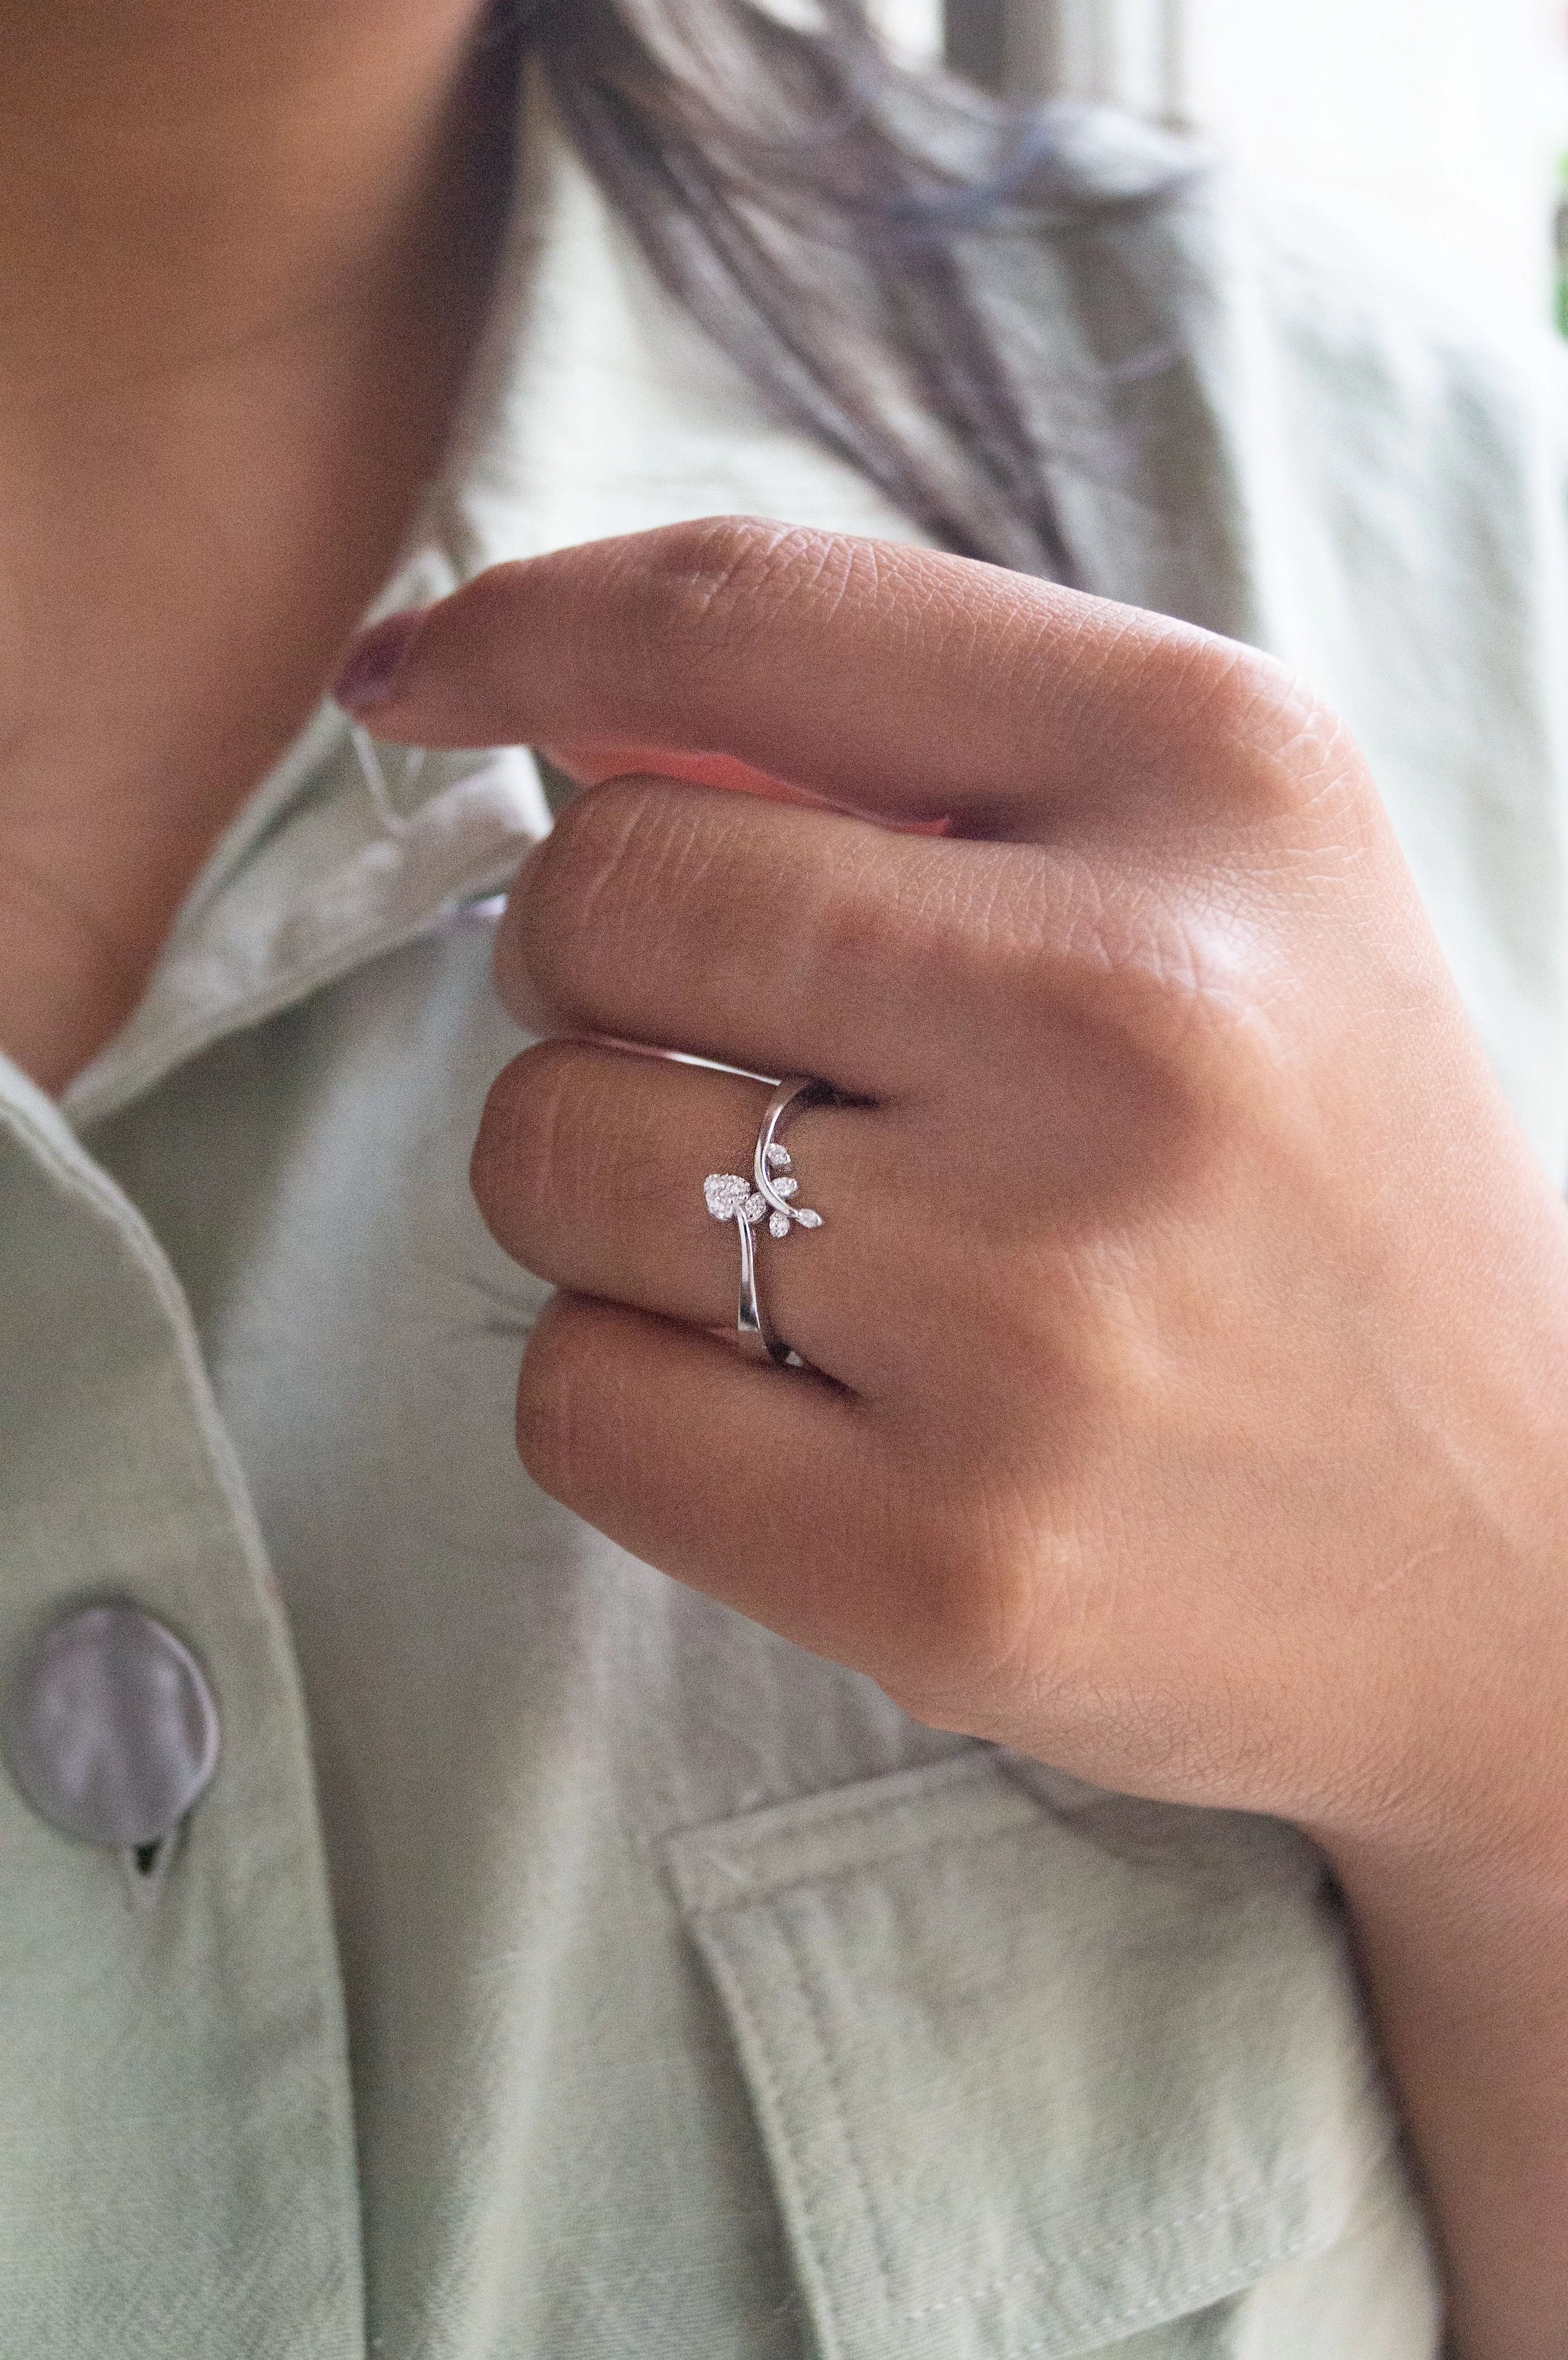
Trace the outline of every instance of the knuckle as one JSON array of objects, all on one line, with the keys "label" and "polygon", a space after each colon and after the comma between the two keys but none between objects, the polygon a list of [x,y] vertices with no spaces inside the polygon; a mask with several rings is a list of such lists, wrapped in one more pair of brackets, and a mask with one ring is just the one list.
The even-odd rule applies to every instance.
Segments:
[{"label": "knuckle", "polygon": [[1190,714],[1215,745],[1245,740],[1257,733],[1257,721],[1284,696],[1295,694],[1295,677],[1276,659],[1243,642],[1198,636],[1173,644],[1180,693]]},{"label": "knuckle", "polygon": [[1327,792],[1338,802],[1347,783],[1356,789],[1366,771],[1345,723],[1297,672],[1265,651],[1224,640],[1199,639],[1183,644],[1179,660],[1180,696],[1190,758],[1230,818],[1296,821]]},{"label": "knuckle", "polygon": [[528,614],[531,574],[527,562],[513,560],[489,566],[430,609],[427,630],[439,633],[453,647],[460,643],[474,652],[497,652],[507,660],[515,653],[520,620]]},{"label": "knuckle", "polygon": [[[1244,1034],[1252,1019],[1257,994],[1254,949],[1236,928],[1213,914],[1201,892],[1154,889],[1140,881],[1109,886],[1094,912],[1083,912],[1062,945],[1056,973],[1049,978],[1065,1009],[1080,1021],[1083,1047],[1101,1055],[1147,1057],[1176,1072],[1207,1057],[1211,1044]],[[1140,1072],[1140,1081],[1151,1085],[1155,1076]]]},{"label": "knuckle", "polygon": [[570,1507],[580,1498],[584,1468],[592,1463],[593,1421],[584,1415],[583,1308],[572,1297],[557,1296],[547,1306],[528,1342],[519,1375],[516,1411],[516,1445],[524,1470],[543,1491]]},{"label": "knuckle", "polygon": [[616,778],[582,791],[563,811],[537,855],[544,895],[574,907],[583,896],[596,893],[605,881],[620,872],[637,847],[639,833],[653,810],[669,803],[678,790],[654,778]]},{"label": "knuckle", "polygon": [[618,1311],[587,1295],[561,1291],[547,1306],[528,1342],[519,1373],[515,1427],[517,1453],[526,1471],[547,1493],[602,1529],[611,1530],[629,1500],[647,1488],[646,1420],[637,1369],[627,1367]]},{"label": "knuckle", "polygon": [[948,844],[911,845],[895,868],[889,869],[879,836],[869,833],[835,843],[832,859],[801,866],[789,880],[793,941],[817,998],[830,1004],[892,993],[905,1003],[909,1021],[969,1025],[1007,950],[991,923],[981,857],[954,858]]},{"label": "knuckle", "polygon": [[559,1016],[592,1016],[595,981],[616,936],[636,925],[655,834],[654,814],[672,799],[658,783],[629,779],[590,789],[574,799],[528,859],[513,893],[495,946],[496,985],[505,1004],[515,1012],[542,1004]]},{"label": "knuckle", "polygon": [[641,538],[633,585],[637,623],[660,653],[670,650],[681,661],[727,655],[772,628],[779,606],[823,590],[833,599],[869,560],[866,546],[842,535],[745,517],[723,516],[668,527]]},{"label": "knuckle", "polygon": [[[1032,1558],[1021,1549],[987,1546],[953,1523],[937,1567],[930,1568],[898,1663],[884,1682],[904,1709],[932,1726],[960,1728],[980,1736],[1002,1727],[1014,1715],[1018,1694],[1038,1673],[1038,1603]],[[972,1498],[965,1502],[974,1518],[978,1505]]]},{"label": "knuckle", "polygon": [[803,938],[810,943],[810,955],[826,989],[833,993],[863,988],[867,978],[898,973],[912,978],[933,955],[930,924],[901,893],[890,893],[872,864],[844,860],[831,877],[821,879],[809,901],[801,893],[797,896]]},{"label": "knuckle", "polygon": [[510,1252],[517,1234],[517,1175],[526,1166],[519,1147],[519,1105],[522,1095],[518,1073],[527,1053],[506,1066],[487,1094],[470,1164],[470,1187],[483,1218],[496,1240]]},{"label": "knuckle", "polygon": [[581,1152],[581,1126],[567,1119],[566,1104],[572,1092],[574,1053],[569,1043],[545,1043],[525,1051],[505,1068],[488,1093],[471,1163],[471,1188],[486,1224],[504,1249],[539,1275],[550,1277],[551,1245],[560,1225],[560,1211],[594,1174],[593,1155]]}]

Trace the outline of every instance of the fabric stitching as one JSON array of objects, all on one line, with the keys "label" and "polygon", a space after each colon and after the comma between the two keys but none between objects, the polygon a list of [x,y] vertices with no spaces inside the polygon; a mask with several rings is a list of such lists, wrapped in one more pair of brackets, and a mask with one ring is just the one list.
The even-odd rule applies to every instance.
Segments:
[{"label": "fabric stitching", "polygon": [[[1089,2257],[1174,2230],[1202,2223],[1252,2203],[1275,2201],[1308,2186],[1329,2168],[1327,2158],[1272,2188],[1171,2221],[1160,2221],[1091,2247],[1075,2249],[1081,2257]],[[955,2308],[975,2303],[1010,2288],[1050,2274],[1056,2265],[1041,2263],[904,2315],[904,2323],[914,2323]],[[1372,2169],[1387,2152],[1390,2142],[1387,2135],[1380,2141],[1367,2170]],[[1360,2096],[1364,2099],[1377,2086],[1370,2078],[1364,2082]]]},{"label": "fabric stitching", "polygon": [[[831,2326],[834,2276],[827,2264],[816,2225],[817,2207],[809,2194],[796,2166],[796,2144],[789,2127],[789,2112],[758,2016],[749,2001],[745,1976],[733,1973],[722,1951],[713,1964],[728,1996],[736,2024],[749,2035],[749,2047],[757,2064],[762,2092],[780,2129],[783,2151],[776,2167],[795,2193],[802,2241]],[[784,1946],[786,1966],[806,2005],[811,2033],[825,2070],[841,2142],[847,2155],[886,2292],[889,2282],[879,2223],[871,2208],[862,2166],[853,2140],[841,2088],[808,1979],[801,1972],[794,1938],[779,1912],[773,1915]]]},{"label": "fabric stitching", "polygon": [[[854,2137],[850,2112],[817,1992],[801,1959],[798,1931],[776,1896],[771,1912],[785,1941],[792,1976],[809,2011],[815,2045],[863,2214],[871,2232],[873,2252],[886,2293],[894,2282],[884,2226],[873,2202],[866,2169]],[[1080,2251],[1092,2256],[1264,2203],[1277,2202],[1309,2186],[1329,2168],[1325,2158],[1272,2187],[1167,2221],[1160,2221]],[[1051,2274],[1055,2265],[1042,2263],[901,2315],[901,2324],[916,2324]],[[920,1775],[925,1793],[961,1786],[996,1765],[989,1749],[980,1754],[965,1753]],[[821,1812],[817,1824],[841,1824],[887,1809],[887,1798],[851,1792],[834,1799],[831,1808]],[[1190,2302],[1209,2284],[1219,2285],[1232,2273],[1224,2272],[1171,2294],[1164,2294],[1095,2326],[1120,2326],[1169,2301]],[[1049,2338],[997,2356],[999,2360],[1023,2360],[1048,2348]],[[1256,2267],[1267,2267],[1300,2247],[1288,2245],[1269,2250]],[[764,2059],[763,2076],[777,2105],[779,2092],[776,2077]],[[736,1877],[738,1865],[708,1856],[703,1865],[721,1866]],[[820,2245],[812,2235],[812,2256],[825,2281]],[[1378,2155],[1386,2151],[1387,2139],[1379,2142]]]},{"label": "fabric stitching", "polygon": [[[1171,2220],[1160,2220],[1089,2247],[1074,2247],[1074,2260],[1087,2259],[1151,2237],[1204,2223],[1265,2202],[1273,2202],[1306,2187],[1328,2167],[1324,2160],[1273,2188]],[[1054,2263],[1040,2263],[972,2290],[905,2314],[903,2323],[914,2323],[1050,2274],[1061,2267]]]},{"label": "fabric stitching", "polygon": [[[744,1979],[726,1972],[721,1977],[737,2020],[749,2034],[751,2049],[757,2060],[763,2092],[782,2131],[786,2115],[782,2090],[746,1993]],[[784,2169],[796,2187],[804,2234],[816,2277],[825,2290],[831,2281],[813,2223],[811,2207],[795,2172],[792,2146],[786,2136]]]},{"label": "fabric stitching", "polygon": [[[851,1788],[844,1796],[808,1797],[813,1808],[807,1832],[920,1808],[929,1793],[942,1794],[951,1787],[988,1784],[987,1775],[998,1775],[992,1748],[971,1748],[912,1774],[922,1783],[895,1799],[883,1795],[864,1796]],[[752,1830],[726,1828],[724,1843],[719,1850],[693,1841],[691,1852],[706,1868],[716,1868],[761,1902],[777,1898],[803,1883],[817,1884],[840,1874],[858,1873],[866,1863],[858,1860],[844,1871],[803,1868],[788,1874],[780,1885],[760,1886],[753,1880],[747,1860],[760,1848],[766,1854],[777,1840],[773,1828]],[[910,1849],[924,1849],[953,1839],[922,1832]],[[1043,1815],[1042,1807],[1021,1787],[1016,1791],[1037,1817]],[[731,1905],[721,1901],[706,1907],[722,1912]],[[798,1805],[786,1803],[774,1808],[793,1812]],[[671,1849],[676,1852],[688,1839],[677,1837]],[[736,1854],[735,1862],[722,1856],[726,1851]],[[911,1774],[900,1772],[890,1775],[901,1780]],[[988,1830],[986,1839],[1007,1830]],[[1029,1824],[1021,1815],[1017,1825]]]},{"label": "fabric stitching", "polygon": [[[1126,2326],[1171,2304],[1187,2305],[1250,2282],[1247,2274],[1238,2275],[1235,2266],[1168,2294],[1150,2299],[1122,2313],[1086,2322],[1082,2332],[1096,2334]],[[1057,2339],[1048,2336],[1023,2346],[1016,2346],[997,2355],[997,2360],[1029,2360],[1029,2356],[1050,2350]],[[1259,2273],[1272,2264],[1293,2257],[1300,2249],[1289,2244],[1270,2249],[1247,2268]]]},{"label": "fabric stitching", "polygon": [[[901,1785],[906,1781],[911,1797],[930,1790],[940,1792],[949,1785],[961,1785],[996,1767],[993,1749],[973,1745],[911,1772],[902,1769],[887,1775]],[[856,1781],[840,1792],[805,1797],[812,1806],[811,1824],[826,1825],[857,1818],[878,1815],[906,1807],[903,1795],[891,1799],[884,1794],[865,1795],[859,1791],[860,1785],[880,1786],[880,1779],[873,1778],[864,1782]],[[788,1813],[796,1810],[799,1805],[787,1802],[777,1808]],[[771,1831],[761,1831],[757,1840],[766,1843]]]},{"label": "fabric stitching", "polygon": [[837,2115],[844,2147],[849,2159],[862,2212],[871,2231],[871,2244],[886,2300],[891,2297],[892,2276],[883,2224],[872,2200],[870,2186],[860,2156],[833,2044],[829,2038],[814,1982],[804,1970],[796,1932],[789,1912],[780,1908],[776,1914],[792,1972],[804,1997],[830,2096]]}]

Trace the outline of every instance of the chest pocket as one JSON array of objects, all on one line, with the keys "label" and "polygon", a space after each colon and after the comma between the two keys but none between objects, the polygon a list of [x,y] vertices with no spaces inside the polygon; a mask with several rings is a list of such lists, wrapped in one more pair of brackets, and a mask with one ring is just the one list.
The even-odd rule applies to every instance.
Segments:
[{"label": "chest pocket", "polygon": [[[1161,2353],[1326,2352],[1312,2333],[1254,2341],[1241,2291],[1336,2246],[1377,2188],[1407,2216],[1399,2246],[1409,2300],[1378,2290],[1377,2333],[1332,2346],[1370,2360],[1430,2353],[1435,2339],[1431,2285],[1413,2207],[1389,2161],[1395,2128],[1363,2033],[1339,1914],[1315,1852],[1278,1823],[1133,1803],[986,1751],[681,1835],[668,1854],[687,1919],[725,2007],[761,2128],[821,2360],[1059,2360],[1112,2346]],[[1230,2323],[1197,2337],[1149,2333],[1203,2313]],[[1310,2275],[1291,2306],[1314,2307]]]}]

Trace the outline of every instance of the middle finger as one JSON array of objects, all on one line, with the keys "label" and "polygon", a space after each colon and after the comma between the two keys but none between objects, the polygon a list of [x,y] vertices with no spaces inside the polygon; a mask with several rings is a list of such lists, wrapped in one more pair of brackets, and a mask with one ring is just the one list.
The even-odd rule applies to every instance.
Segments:
[{"label": "middle finger", "polygon": [[518,1014],[543,1007],[571,1029],[681,1049],[765,1072],[817,1073],[856,1098],[921,1088],[967,1054],[975,1019],[1008,999],[1020,968],[1034,965],[1062,894],[1047,889],[1049,856],[1035,847],[981,845],[905,836],[846,816],[644,777],[596,787],[571,804],[520,871],[496,940],[496,978],[503,1000]]}]

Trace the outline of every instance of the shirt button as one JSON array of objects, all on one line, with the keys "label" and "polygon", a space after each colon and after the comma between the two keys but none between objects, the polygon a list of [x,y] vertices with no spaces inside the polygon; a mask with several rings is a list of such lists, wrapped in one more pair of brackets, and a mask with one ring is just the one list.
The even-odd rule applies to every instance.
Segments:
[{"label": "shirt button", "polygon": [[219,1720],[206,1677],[190,1650],[163,1623],[128,1606],[98,1606],[73,1613],[47,1631],[6,1699],[3,1728],[5,1751],[16,1783],[42,1816],[61,1830],[124,1851],[156,1843],[174,1831],[206,1786],[219,1757]]}]

